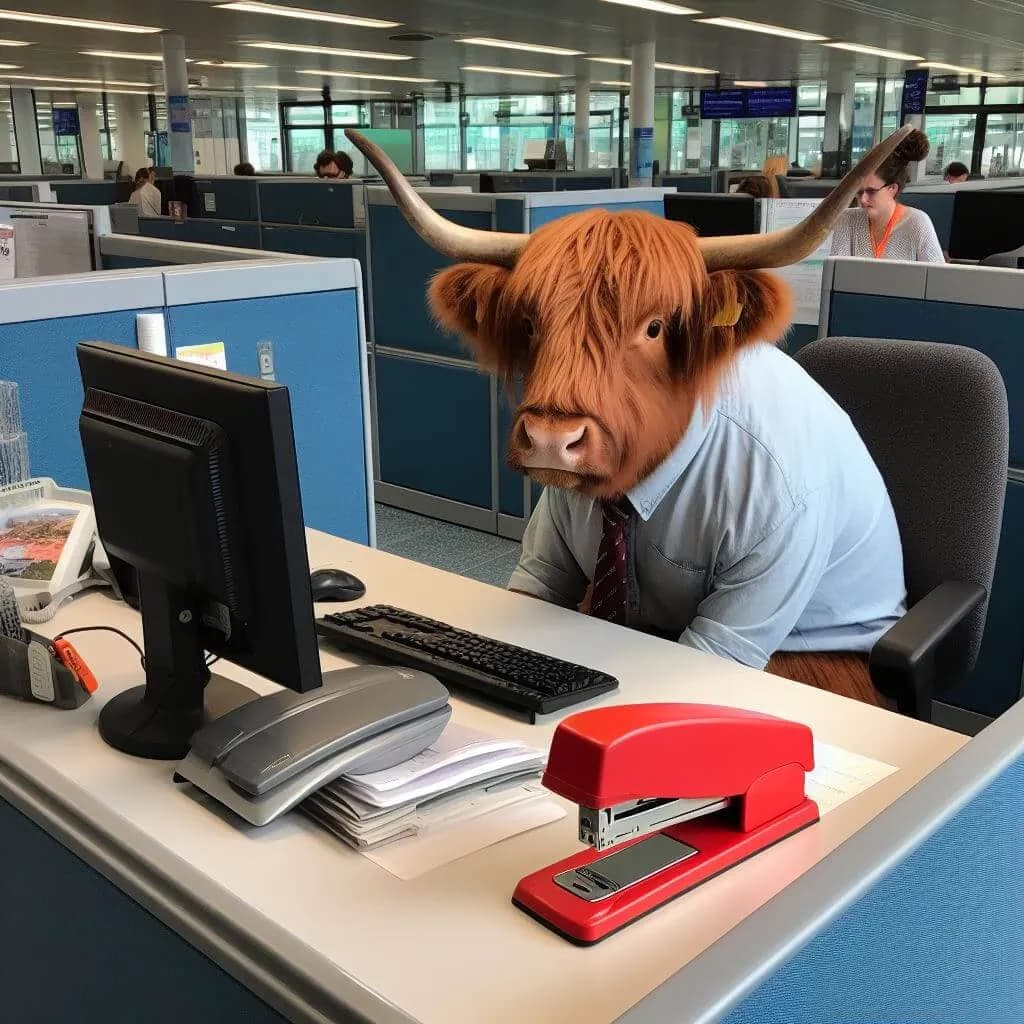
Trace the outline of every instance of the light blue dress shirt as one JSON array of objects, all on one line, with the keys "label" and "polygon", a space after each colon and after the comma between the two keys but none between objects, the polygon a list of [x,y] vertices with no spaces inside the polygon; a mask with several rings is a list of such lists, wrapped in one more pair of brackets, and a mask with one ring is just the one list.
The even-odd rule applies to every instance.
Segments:
[{"label": "light blue dress shirt", "polygon": [[[670,456],[627,495],[634,511],[629,528],[629,625],[761,669],[775,651],[868,651],[884,631],[905,612],[905,589],[901,543],[893,509],[880,473],[847,415],[795,361],[770,345],[747,349],[723,381],[712,409],[697,408],[688,429]],[[544,491],[525,533],[522,558],[508,586],[570,608],[582,601],[595,564],[602,533],[602,508],[590,498],[549,487]]]}]

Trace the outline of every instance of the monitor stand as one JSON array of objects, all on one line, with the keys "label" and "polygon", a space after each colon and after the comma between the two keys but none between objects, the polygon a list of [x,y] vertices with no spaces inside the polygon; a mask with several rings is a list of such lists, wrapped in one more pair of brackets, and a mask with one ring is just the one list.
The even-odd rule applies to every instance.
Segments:
[{"label": "monitor stand", "polygon": [[[120,693],[105,705],[99,716],[99,729],[102,739],[113,748],[138,757],[165,760],[180,760],[188,753],[192,736],[206,721],[205,691],[212,678],[205,661],[202,623],[186,593],[159,578],[139,573],[139,599],[143,620],[146,684]],[[226,696],[224,691],[241,690],[252,693],[218,676],[217,710],[221,713],[245,701]]]}]

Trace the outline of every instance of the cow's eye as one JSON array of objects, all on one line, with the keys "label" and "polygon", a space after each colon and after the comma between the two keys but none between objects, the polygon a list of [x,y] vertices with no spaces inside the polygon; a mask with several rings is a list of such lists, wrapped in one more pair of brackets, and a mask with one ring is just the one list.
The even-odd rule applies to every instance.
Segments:
[{"label": "cow's eye", "polygon": [[533,338],[535,333],[535,327],[533,321],[528,317],[523,317],[523,328],[528,337]]},{"label": "cow's eye", "polygon": [[663,325],[660,320],[652,320],[648,325],[646,331],[647,337],[653,340],[658,338],[662,335]]}]

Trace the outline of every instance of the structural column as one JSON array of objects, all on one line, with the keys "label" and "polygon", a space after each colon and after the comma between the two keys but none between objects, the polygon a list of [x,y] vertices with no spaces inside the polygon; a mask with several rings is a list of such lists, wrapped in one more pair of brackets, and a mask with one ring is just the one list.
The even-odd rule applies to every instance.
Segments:
[{"label": "structural column", "polygon": [[822,176],[828,178],[840,177],[850,169],[852,158],[852,139],[855,73],[850,70],[830,74],[827,81],[826,110],[822,155]]},{"label": "structural column", "polygon": [[192,126],[188,96],[188,80],[184,39],[180,35],[161,35],[168,119],[169,149],[171,165],[176,173],[193,173],[195,168]]},{"label": "structural column", "polygon": [[652,185],[654,146],[655,42],[651,41],[632,45],[630,108],[631,141],[630,150],[630,187],[636,187]]},{"label": "structural column", "polygon": [[575,84],[574,147],[573,167],[577,171],[586,170],[589,166],[590,142],[590,133],[591,81],[589,68],[582,68],[577,72]]},{"label": "structural column", "polygon": [[83,178],[96,180],[103,178],[103,153],[100,141],[100,124],[97,109],[97,96],[89,94],[76,97],[83,164]]},{"label": "structural column", "polygon": [[11,91],[13,112],[21,175],[41,175],[42,165],[33,95],[31,89],[13,88]]}]

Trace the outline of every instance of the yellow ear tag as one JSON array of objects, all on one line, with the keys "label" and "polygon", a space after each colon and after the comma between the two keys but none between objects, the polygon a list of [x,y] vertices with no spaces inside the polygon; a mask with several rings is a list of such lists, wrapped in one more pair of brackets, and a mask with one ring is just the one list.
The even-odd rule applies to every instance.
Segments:
[{"label": "yellow ear tag", "polygon": [[720,309],[712,321],[712,327],[730,327],[735,326],[741,315],[743,308],[742,304],[734,302]]}]

